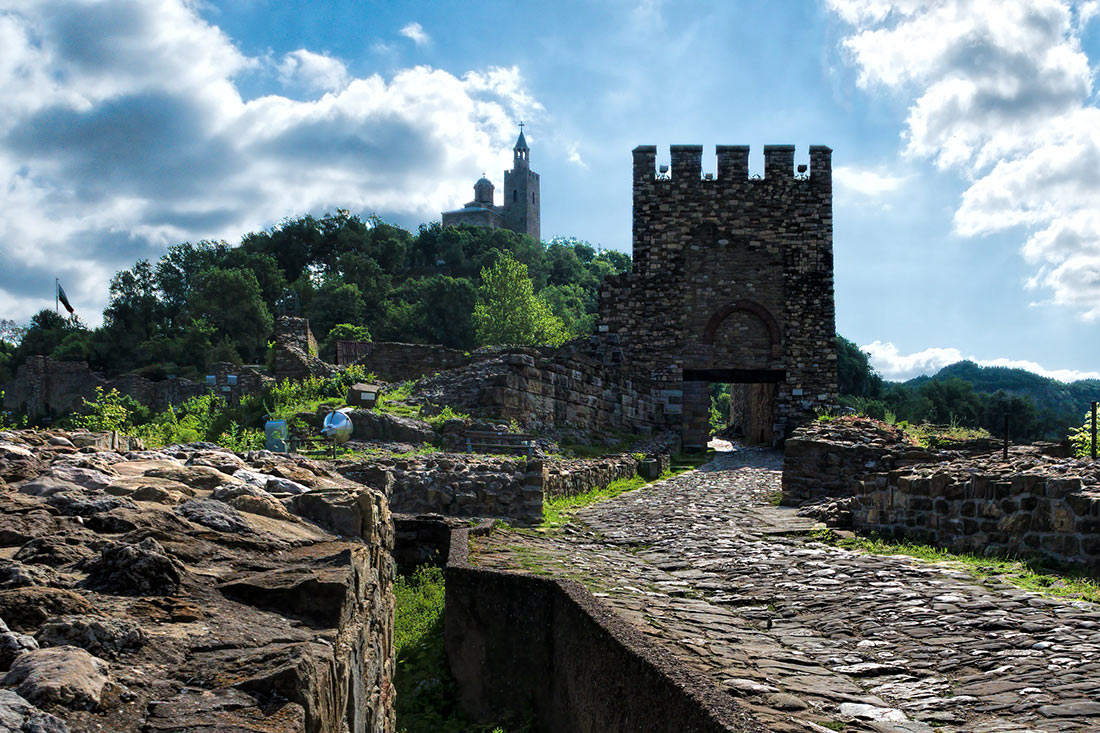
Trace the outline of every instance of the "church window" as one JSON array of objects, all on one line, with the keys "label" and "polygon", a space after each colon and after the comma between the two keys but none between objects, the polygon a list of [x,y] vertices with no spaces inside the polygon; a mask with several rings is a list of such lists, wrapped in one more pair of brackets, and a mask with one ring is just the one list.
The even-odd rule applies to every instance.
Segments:
[{"label": "church window", "polygon": [[514,189],[513,192],[513,202],[517,202],[518,200],[518,191]]}]

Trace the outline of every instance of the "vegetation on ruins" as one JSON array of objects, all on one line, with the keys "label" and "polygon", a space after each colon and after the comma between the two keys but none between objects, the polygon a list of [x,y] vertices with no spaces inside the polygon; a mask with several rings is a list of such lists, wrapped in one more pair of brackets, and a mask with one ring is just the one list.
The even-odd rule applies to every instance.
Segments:
[{"label": "vegetation on ruins", "polygon": [[79,319],[44,310],[34,316],[25,331],[17,324],[0,321],[0,383],[7,381],[28,355],[40,354],[67,361],[84,361],[109,375],[136,372],[157,380],[168,375],[196,378],[213,362],[263,363],[277,303],[287,287],[297,293],[301,308],[321,346],[321,356],[331,358],[337,336],[438,344],[466,350],[480,344],[473,321],[483,276],[504,256],[527,269],[519,288],[532,294],[543,321],[561,322],[561,329],[539,330],[548,339],[589,332],[595,320],[598,282],[606,275],[630,270],[631,257],[617,251],[601,250],[581,240],[559,237],[543,243],[505,229],[424,225],[415,234],[372,217],[365,219],[339,211],[321,217],[307,216],[286,220],[271,229],[245,235],[238,246],[207,241],[174,245],[157,261],[141,260],[112,278],[102,326],[91,330]]},{"label": "vegetation on ruins", "polygon": [[[472,725],[458,710],[455,698],[455,683],[449,672],[444,648],[443,627],[445,588],[443,571],[437,567],[421,566],[408,576],[398,576],[394,584],[396,614],[394,630],[396,669],[395,678],[397,727],[403,733],[439,733],[478,732],[506,733],[502,727]],[[523,733],[528,727],[511,728],[514,733]]]},{"label": "vegetation on ruins", "polygon": [[1095,576],[1082,569],[1055,566],[1036,558],[1025,558],[1013,556],[984,556],[971,553],[953,553],[943,548],[906,541],[885,539],[875,535],[865,536],[842,534],[830,529],[822,529],[813,531],[813,540],[855,551],[881,555],[905,555],[924,562],[946,563],[968,572],[981,580],[1004,581],[1026,590],[1046,595],[1100,603],[1100,583]]}]

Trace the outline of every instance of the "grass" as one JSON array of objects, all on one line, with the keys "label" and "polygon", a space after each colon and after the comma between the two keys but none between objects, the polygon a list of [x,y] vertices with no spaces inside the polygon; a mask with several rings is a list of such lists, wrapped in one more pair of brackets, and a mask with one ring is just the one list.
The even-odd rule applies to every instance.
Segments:
[{"label": "grass", "polygon": [[[507,733],[502,726],[472,724],[458,709],[455,700],[455,683],[449,672],[444,649],[443,626],[445,591],[443,570],[429,566],[421,566],[410,576],[399,576],[394,585],[396,612],[394,637],[396,661],[395,685],[397,693],[396,706],[397,728],[400,733]],[[524,733],[531,730],[531,723],[508,729],[515,733]]]},{"label": "grass", "polygon": [[942,448],[948,448],[953,444],[980,439],[985,439],[993,437],[987,430],[980,428],[968,428],[955,425],[947,425],[917,424],[915,425],[906,425],[903,429],[905,435],[922,447],[929,449]]},{"label": "grass", "polygon": [[639,475],[632,478],[615,480],[602,488],[596,488],[584,493],[568,496],[555,497],[544,500],[543,507],[543,526],[549,528],[556,527],[568,521],[570,513],[582,507],[604,500],[616,497],[626,492],[635,490],[645,485],[647,481]]},{"label": "grass", "polygon": [[876,536],[843,538],[830,529],[814,531],[811,536],[816,540],[839,547],[871,554],[909,556],[925,562],[950,563],[960,567],[980,579],[995,579],[1005,581],[1022,589],[1055,597],[1100,603],[1100,579],[1083,571],[1050,566],[1037,559],[1026,559],[1015,557],[989,557],[968,553],[953,553],[941,548],[904,541],[887,540]]}]

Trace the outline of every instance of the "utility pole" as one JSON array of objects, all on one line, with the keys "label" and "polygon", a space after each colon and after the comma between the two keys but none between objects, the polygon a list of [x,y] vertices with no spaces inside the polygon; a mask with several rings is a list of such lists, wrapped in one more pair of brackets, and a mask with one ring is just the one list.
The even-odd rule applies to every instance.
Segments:
[{"label": "utility pole", "polygon": [[1098,402],[1094,400],[1091,404],[1091,457],[1094,462],[1097,458],[1097,410]]}]

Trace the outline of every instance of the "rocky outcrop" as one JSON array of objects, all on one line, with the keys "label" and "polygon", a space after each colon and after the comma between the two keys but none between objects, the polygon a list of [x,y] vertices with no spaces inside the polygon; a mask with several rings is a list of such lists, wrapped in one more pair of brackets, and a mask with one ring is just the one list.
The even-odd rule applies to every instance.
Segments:
[{"label": "rocky outcrop", "polygon": [[158,451],[79,449],[69,435],[17,432],[2,435],[20,465],[0,492],[0,549],[0,606],[0,700],[0,730],[49,732],[107,730],[123,733],[221,731],[390,733],[393,729],[393,527],[384,493],[347,480],[311,461],[259,451],[239,456],[208,445],[172,446]]},{"label": "rocky outcrop", "polygon": [[355,410],[350,413],[353,426],[353,437],[357,440],[394,442],[417,445],[425,443],[438,443],[439,437],[428,423],[421,420],[368,410]]}]

